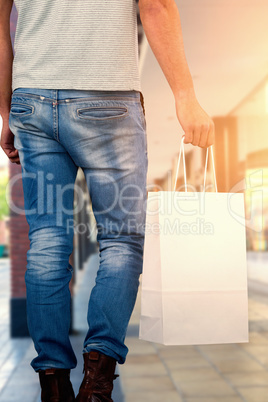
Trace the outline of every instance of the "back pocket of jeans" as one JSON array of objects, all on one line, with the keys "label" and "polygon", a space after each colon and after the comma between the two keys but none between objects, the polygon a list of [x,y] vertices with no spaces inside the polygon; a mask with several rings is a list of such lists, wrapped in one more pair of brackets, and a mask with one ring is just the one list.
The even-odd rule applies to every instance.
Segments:
[{"label": "back pocket of jeans", "polygon": [[77,114],[79,118],[93,120],[102,120],[119,119],[127,116],[128,114],[128,110],[126,107],[122,106],[90,106],[92,107],[81,108],[77,109]]},{"label": "back pocket of jeans", "polygon": [[34,106],[29,105],[27,104],[16,102],[12,103],[11,102],[10,114],[21,117],[27,116],[33,114],[34,110]]}]

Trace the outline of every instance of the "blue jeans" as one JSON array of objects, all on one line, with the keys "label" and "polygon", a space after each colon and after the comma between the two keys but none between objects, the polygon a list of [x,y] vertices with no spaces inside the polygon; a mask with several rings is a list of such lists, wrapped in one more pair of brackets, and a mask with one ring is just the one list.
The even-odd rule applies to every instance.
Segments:
[{"label": "blue jeans", "polygon": [[68,260],[73,248],[73,237],[75,226],[73,219],[74,190],[81,194],[74,185],[79,165],[84,173],[97,225],[97,240],[99,245],[100,261],[95,284],[90,295],[87,314],[88,328],[82,351],[97,350],[116,359],[120,364],[124,364],[128,349],[124,343],[127,327],[135,304],[139,283],[139,277],[142,272],[147,194],[146,183],[148,162],[147,149],[146,124],[139,91],[98,91],[63,89],[16,88],[12,94],[9,126],[14,135],[14,145],[18,149],[21,164],[24,199],[24,210],[29,227],[30,248],[27,252],[27,266],[25,277],[27,296],[27,320],[29,331],[38,355],[32,360],[31,365],[35,371],[49,367],[64,368],[76,368],[77,360],[69,339],[71,297],[69,283],[74,270]]}]

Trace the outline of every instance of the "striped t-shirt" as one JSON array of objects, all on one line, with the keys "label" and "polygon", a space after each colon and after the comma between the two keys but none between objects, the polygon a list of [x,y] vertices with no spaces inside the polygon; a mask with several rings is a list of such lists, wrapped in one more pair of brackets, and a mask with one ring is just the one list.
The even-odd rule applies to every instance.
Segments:
[{"label": "striped t-shirt", "polygon": [[18,13],[18,17],[14,43],[14,55],[12,77],[12,91],[18,87],[30,87],[54,89],[114,90],[135,90],[140,91],[140,81],[138,63],[138,47],[136,1],[132,0],[14,0]]}]

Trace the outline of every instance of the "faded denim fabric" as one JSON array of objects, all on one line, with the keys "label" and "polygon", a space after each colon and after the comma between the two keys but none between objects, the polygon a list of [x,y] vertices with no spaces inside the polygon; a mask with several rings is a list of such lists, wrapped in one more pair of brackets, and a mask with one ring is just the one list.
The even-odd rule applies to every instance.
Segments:
[{"label": "faded denim fabric", "polygon": [[66,368],[76,368],[77,360],[69,339],[71,297],[69,283],[74,269],[68,262],[73,249],[74,224],[73,218],[74,185],[79,165],[84,172],[97,225],[100,256],[100,263],[95,284],[90,296],[87,315],[88,329],[82,351],[97,350],[115,358],[120,364],[124,364],[128,349],[124,342],[128,323],[135,304],[140,275],[142,271],[147,194],[146,183],[148,163],[147,152],[146,124],[139,91],[96,91],[64,89],[18,88],[12,93],[9,127],[15,136],[14,145],[18,149],[21,163],[25,213],[29,228],[30,248],[27,252],[27,266],[25,277],[27,296],[27,319],[29,331],[38,355],[30,362],[35,371],[49,367]]}]

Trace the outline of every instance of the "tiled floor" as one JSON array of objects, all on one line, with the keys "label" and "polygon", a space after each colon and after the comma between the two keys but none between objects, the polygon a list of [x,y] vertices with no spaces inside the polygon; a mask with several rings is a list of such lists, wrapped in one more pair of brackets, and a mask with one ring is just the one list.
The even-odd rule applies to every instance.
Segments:
[{"label": "tiled floor", "polygon": [[[115,402],[159,402],[171,402],[175,401],[194,402],[236,402],[240,401],[253,402],[268,402],[268,291],[257,283],[249,281],[249,319],[250,343],[189,346],[165,346],[140,340],[138,338],[140,306],[140,292],[138,295],[137,302],[131,318],[126,341],[129,351],[125,365],[116,366],[120,376],[115,382],[115,392],[113,397]],[[8,259],[1,259],[0,265],[0,402],[7,402],[36,402],[40,400],[39,385],[36,374],[28,363],[36,354],[30,339],[10,339],[8,330],[9,298],[9,290]],[[93,255],[84,270],[78,272],[74,299],[74,328],[78,331],[78,335],[72,335],[71,340],[78,359],[78,367],[72,371],[71,378],[77,392],[81,380],[82,366],[82,360],[81,349],[86,327],[86,310],[90,289],[93,285],[98,263],[98,255]],[[124,399],[120,393],[120,384],[123,386]],[[18,383],[20,392],[18,400]]]},{"label": "tiled floor", "polygon": [[[238,401],[257,402],[268,402],[268,287],[252,281],[248,281],[249,289],[249,343],[188,346],[165,346],[144,341],[138,339],[138,332],[140,308],[140,292],[130,323],[130,331],[137,336],[127,337],[126,341],[129,351],[126,362],[121,368],[121,379],[126,402],[176,401],[193,402],[234,402]],[[267,252],[259,255],[257,260],[259,264],[263,261],[263,269],[267,269]],[[255,253],[248,253],[248,261],[252,265],[256,259]]]}]

